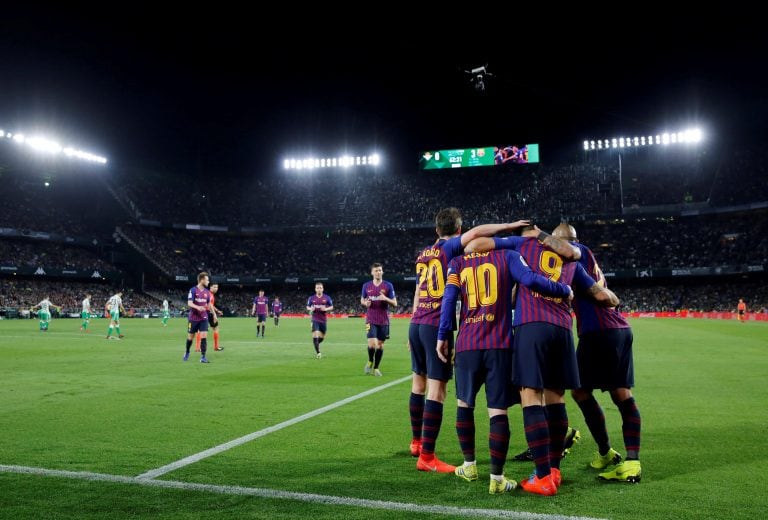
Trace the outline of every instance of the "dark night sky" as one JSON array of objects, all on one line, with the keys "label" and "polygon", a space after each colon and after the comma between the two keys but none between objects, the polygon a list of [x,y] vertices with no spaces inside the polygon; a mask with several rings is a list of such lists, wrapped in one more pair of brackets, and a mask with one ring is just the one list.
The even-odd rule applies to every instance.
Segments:
[{"label": "dark night sky", "polygon": [[[246,18],[240,13],[161,16],[157,13],[139,11],[118,16],[47,10],[36,13],[5,13],[0,20],[0,128],[34,133],[37,128],[66,141],[108,156],[114,165],[168,169],[189,175],[259,175],[260,170],[275,168],[287,153],[337,154],[346,143],[350,151],[363,154],[376,147],[400,167],[416,169],[419,149],[541,142],[543,155],[547,147],[578,146],[583,138],[648,133],[702,123],[708,135],[721,139],[763,137],[768,113],[768,75],[764,31],[748,27],[754,17],[738,12],[739,20],[652,19],[647,13],[633,20],[570,19],[571,29],[563,31],[539,17],[533,25],[491,16],[483,23],[461,15],[410,16],[407,27],[397,18],[363,16],[361,24],[340,25],[340,18],[316,18],[309,12],[298,21],[289,13],[271,20]],[[482,96],[473,90],[462,70],[487,63],[494,74]],[[455,21],[430,24],[427,20],[443,17]]]}]

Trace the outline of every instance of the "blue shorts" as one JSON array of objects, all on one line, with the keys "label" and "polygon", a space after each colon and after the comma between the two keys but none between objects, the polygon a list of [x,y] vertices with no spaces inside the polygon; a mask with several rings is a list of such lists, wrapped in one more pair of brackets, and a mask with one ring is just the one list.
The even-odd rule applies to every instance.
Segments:
[{"label": "blue shorts", "polygon": [[570,329],[543,322],[534,322],[521,325],[515,328],[514,339],[514,357],[512,382],[517,387],[523,387],[541,389],[545,388],[559,390],[579,388],[580,384],[572,333]]},{"label": "blue shorts", "polygon": [[610,390],[618,388],[632,388],[634,384],[633,356],[632,352],[633,338],[632,330],[628,328],[621,328],[592,332],[580,336],[577,352],[577,356],[581,388],[591,390],[598,388],[602,390]]},{"label": "blue shorts", "polygon": [[311,324],[311,328],[312,332],[321,332],[322,334],[326,334],[327,326],[327,322],[321,322],[313,320],[312,320]]},{"label": "blue shorts", "polygon": [[266,314],[258,314],[257,317],[257,323],[259,323],[266,322],[267,316]]},{"label": "blue shorts", "polygon": [[375,338],[381,341],[385,341],[389,339],[389,325],[379,325],[367,323],[366,324],[367,339]]},{"label": "blue shorts", "polygon": [[199,321],[188,321],[188,333],[193,334],[197,332],[207,332],[208,330],[209,324],[207,319]]},{"label": "blue shorts", "polygon": [[[438,327],[426,324],[415,324],[411,323],[409,329],[409,338],[412,367],[413,372],[420,375],[426,375],[429,379],[447,381],[452,378],[453,370],[450,362],[444,363],[438,356],[436,350]],[[454,340],[452,332],[448,338],[449,351],[448,356],[449,361],[453,356]]]},{"label": "blue shorts", "polygon": [[505,409],[521,401],[519,394],[512,386],[510,380],[513,356],[511,349],[491,349],[487,350],[462,351],[455,355],[456,389],[457,399],[465,402],[471,407],[475,407],[475,397],[484,383],[488,408]]}]

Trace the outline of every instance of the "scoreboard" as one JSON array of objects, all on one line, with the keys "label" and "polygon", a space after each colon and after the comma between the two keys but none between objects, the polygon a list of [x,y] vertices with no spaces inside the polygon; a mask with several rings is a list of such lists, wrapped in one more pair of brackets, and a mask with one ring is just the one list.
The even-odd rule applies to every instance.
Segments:
[{"label": "scoreboard", "polygon": [[520,147],[512,145],[501,147],[485,147],[445,150],[427,151],[421,154],[420,163],[421,169],[427,170],[484,166],[492,166],[509,162],[516,163],[530,163],[539,162],[539,144],[530,144]]}]

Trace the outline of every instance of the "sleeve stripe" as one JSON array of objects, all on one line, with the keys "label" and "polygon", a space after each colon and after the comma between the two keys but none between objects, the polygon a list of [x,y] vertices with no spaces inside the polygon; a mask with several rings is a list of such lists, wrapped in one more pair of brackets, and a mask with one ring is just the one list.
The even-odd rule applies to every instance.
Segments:
[{"label": "sleeve stripe", "polygon": [[458,275],[454,273],[453,273],[448,276],[447,283],[449,285],[453,285],[455,286],[460,287],[460,283]]}]

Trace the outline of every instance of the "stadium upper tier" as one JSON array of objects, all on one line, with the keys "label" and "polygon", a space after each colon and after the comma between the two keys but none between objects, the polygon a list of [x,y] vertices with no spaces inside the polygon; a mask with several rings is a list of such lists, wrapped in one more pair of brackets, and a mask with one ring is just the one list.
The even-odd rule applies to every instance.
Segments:
[{"label": "stadium upper tier", "polygon": [[552,165],[546,164],[403,173],[388,172],[290,171],[254,179],[218,178],[212,183],[205,174],[198,179],[142,173],[122,176],[116,190],[126,207],[132,208],[135,217],[169,224],[182,223],[226,226],[231,231],[243,228],[325,226],[368,227],[430,225],[434,214],[441,207],[456,206],[462,209],[467,223],[496,221],[522,216],[538,219],[578,219],[617,215],[645,207],[666,205],[722,207],[768,200],[767,152],[732,151],[716,157],[708,150],[660,153],[628,149],[620,158],[618,152],[602,152],[568,164]]},{"label": "stadium upper tier", "polygon": [[[392,229],[368,232],[307,230],[264,233],[250,237],[212,232],[196,232],[155,228],[150,226],[127,226],[121,229],[126,237],[139,248],[144,255],[156,261],[170,275],[195,273],[203,269],[220,276],[269,276],[367,275],[370,263],[376,261],[384,263],[385,274],[413,274],[413,264],[420,249],[432,243],[436,237],[432,229]],[[758,210],[753,212],[678,218],[655,218],[630,221],[612,220],[575,223],[581,241],[592,248],[604,270],[663,268],[675,269],[743,265],[768,265],[768,210]],[[550,231],[558,222],[540,222],[540,226]]]}]

